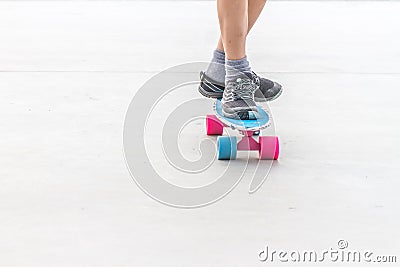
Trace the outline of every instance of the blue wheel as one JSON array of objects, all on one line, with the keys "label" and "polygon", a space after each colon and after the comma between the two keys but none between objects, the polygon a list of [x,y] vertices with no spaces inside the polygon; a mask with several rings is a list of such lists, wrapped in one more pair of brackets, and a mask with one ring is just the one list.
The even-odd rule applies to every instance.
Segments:
[{"label": "blue wheel", "polygon": [[236,159],[237,151],[237,141],[236,137],[222,136],[218,136],[217,141],[217,154],[218,160],[223,160]]}]

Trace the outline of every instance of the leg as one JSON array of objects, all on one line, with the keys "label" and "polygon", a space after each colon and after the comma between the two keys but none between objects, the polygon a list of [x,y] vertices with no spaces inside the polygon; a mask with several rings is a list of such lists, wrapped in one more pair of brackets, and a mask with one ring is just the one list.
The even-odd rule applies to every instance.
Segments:
[{"label": "leg", "polygon": [[253,119],[257,118],[258,112],[257,107],[254,101],[254,93],[256,90],[255,85],[252,81],[252,74],[250,66],[247,60],[245,49],[248,30],[248,0],[218,0],[217,3],[219,21],[223,44],[225,51],[226,59],[225,68],[226,72],[225,81],[225,88],[222,101],[222,114],[227,117],[237,119]]},{"label": "leg", "polygon": [[[252,28],[259,17],[266,3],[266,0],[248,0],[248,27],[247,34],[249,33]],[[217,46],[217,50],[224,51],[223,40],[222,42],[222,38],[220,35],[219,41]]]},{"label": "leg", "polygon": [[[245,57],[245,45],[248,28],[248,0],[218,0],[217,2],[218,14],[222,36],[226,37],[228,42],[227,46],[229,51],[228,56],[229,59],[240,59]],[[225,78],[226,74],[225,69],[225,62],[226,54],[224,51],[224,47],[222,43],[222,38],[221,36],[218,47],[222,47],[214,51],[213,57],[205,72],[208,77],[207,78],[201,73],[201,78],[202,82],[209,81],[213,83],[213,88],[203,83],[202,88],[199,89],[202,94],[209,97],[214,97],[218,98],[222,97],[222,92],[225,85]],[[253,15],[252,23],[253,25],[255,20],[254,15],[255,13],[253,9],[252,13]]]},{"label": "leg", "polygon": [[240,59],[244,58],[246,54],[245,51],[246,38],[248,30],[248,0],[218,0],[217,5],[220,28],[224,48],[227,59],[234,60]]},{"label": "leg", "polygon": [[[254,25],[265,6],[266,0],[218,0],[217,4],[220,23],[220,27],[222,35],[219,40],[218,45],[211,62],[205,72],[201,72],[201,80],[199,90],[202,95],[213,98],[222,98],[225,87],[226,80],[232,80],[237,75],[227,75],[226,70],[227,65],[244,73],[252,73],[245,54],[245,47],[247,34]],[[257,88],[254,97],[257,102],[271,101],[279,97],[282,91],[282,86],[277,83],[264,78],[260,77],[253,73],[253,79],[257,84]],[[225,58],[236,60],[240,59],[240,62],[232,62],[232,60],[225,61]],[[224,40],[226,44],[226,49],[224,48]],[[224,52],[224,50],[231,50],[229,51]]]}]

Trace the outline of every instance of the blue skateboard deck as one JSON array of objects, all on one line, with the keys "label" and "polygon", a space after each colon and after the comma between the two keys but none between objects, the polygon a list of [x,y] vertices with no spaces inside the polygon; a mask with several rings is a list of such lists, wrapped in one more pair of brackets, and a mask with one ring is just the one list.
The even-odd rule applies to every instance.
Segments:
[{"label": "blue skateboard deck", "polygon": [[222,104],[220,99],[219,98],[216,102],[214,107],[216,115],[224,124],[233,129],[248,131],[257,131],[266,128],[271,125],[271,121],[270,116],[265,110],[258,106],[258,110],[259,118],[258,118],[254,120],[244,120],[228,118],[224,116],[223,117],[222,108]]}]

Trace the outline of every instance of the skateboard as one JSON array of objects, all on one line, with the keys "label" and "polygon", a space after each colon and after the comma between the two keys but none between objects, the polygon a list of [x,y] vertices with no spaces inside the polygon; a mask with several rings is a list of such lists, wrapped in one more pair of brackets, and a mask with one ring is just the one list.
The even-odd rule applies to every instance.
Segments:
[{"label": "skateboard", "polygon": [[[207,135],[218,135],[217,140],[217,158],[220,160],[236,159],[237,151],[258,151],[260,160],[261,159],[277,160],[279,156],[279,140],[277,136],[264,136],[260,135],[257,139],[257,133],[271,125],[272,119],[268,112],[260,107],[258,107],[259,118],[255,120],[244,120],[228,118],[222,115],[222,104],[220,99],[217,99],[214,105],[214,115],[206,115],[206,129]],[[223,131],[224,127],[229,127],[234,130],[238,130],[241,135],[241,138],[239,142],[237,136],[223,136]]]}]

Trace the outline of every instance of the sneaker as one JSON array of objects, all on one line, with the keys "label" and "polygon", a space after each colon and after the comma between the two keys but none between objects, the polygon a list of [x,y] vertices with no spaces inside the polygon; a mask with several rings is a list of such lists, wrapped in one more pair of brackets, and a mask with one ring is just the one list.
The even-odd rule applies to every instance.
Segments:
[{"label": "sneaker", "polygon": [[223,94],[222,105],[222,113],[225,117],[242,120],[257,119],[258,115],[258,111],[256,103],[254,101],[254,94],[257,89],[256,85],[252,79],[243,74],[235,80],[228,82],[225,89]]},{"label": "sneaker", "polygon": [[[256,102],[260,102],[271,101],[277,99],[281,95],[282,91],[282,86],[275,82],[269,80],[265,78],[260,77],[252,71],[252,79],[257,87],[255,92],[254,99]],[[200,74],[200,85],[198,89],[201,94],[206,97],[213,98],[221,99],[223,97],[223,93],[225,88],[225,84],[220,83],[207,76],[206,73],[202,71]]]}]

